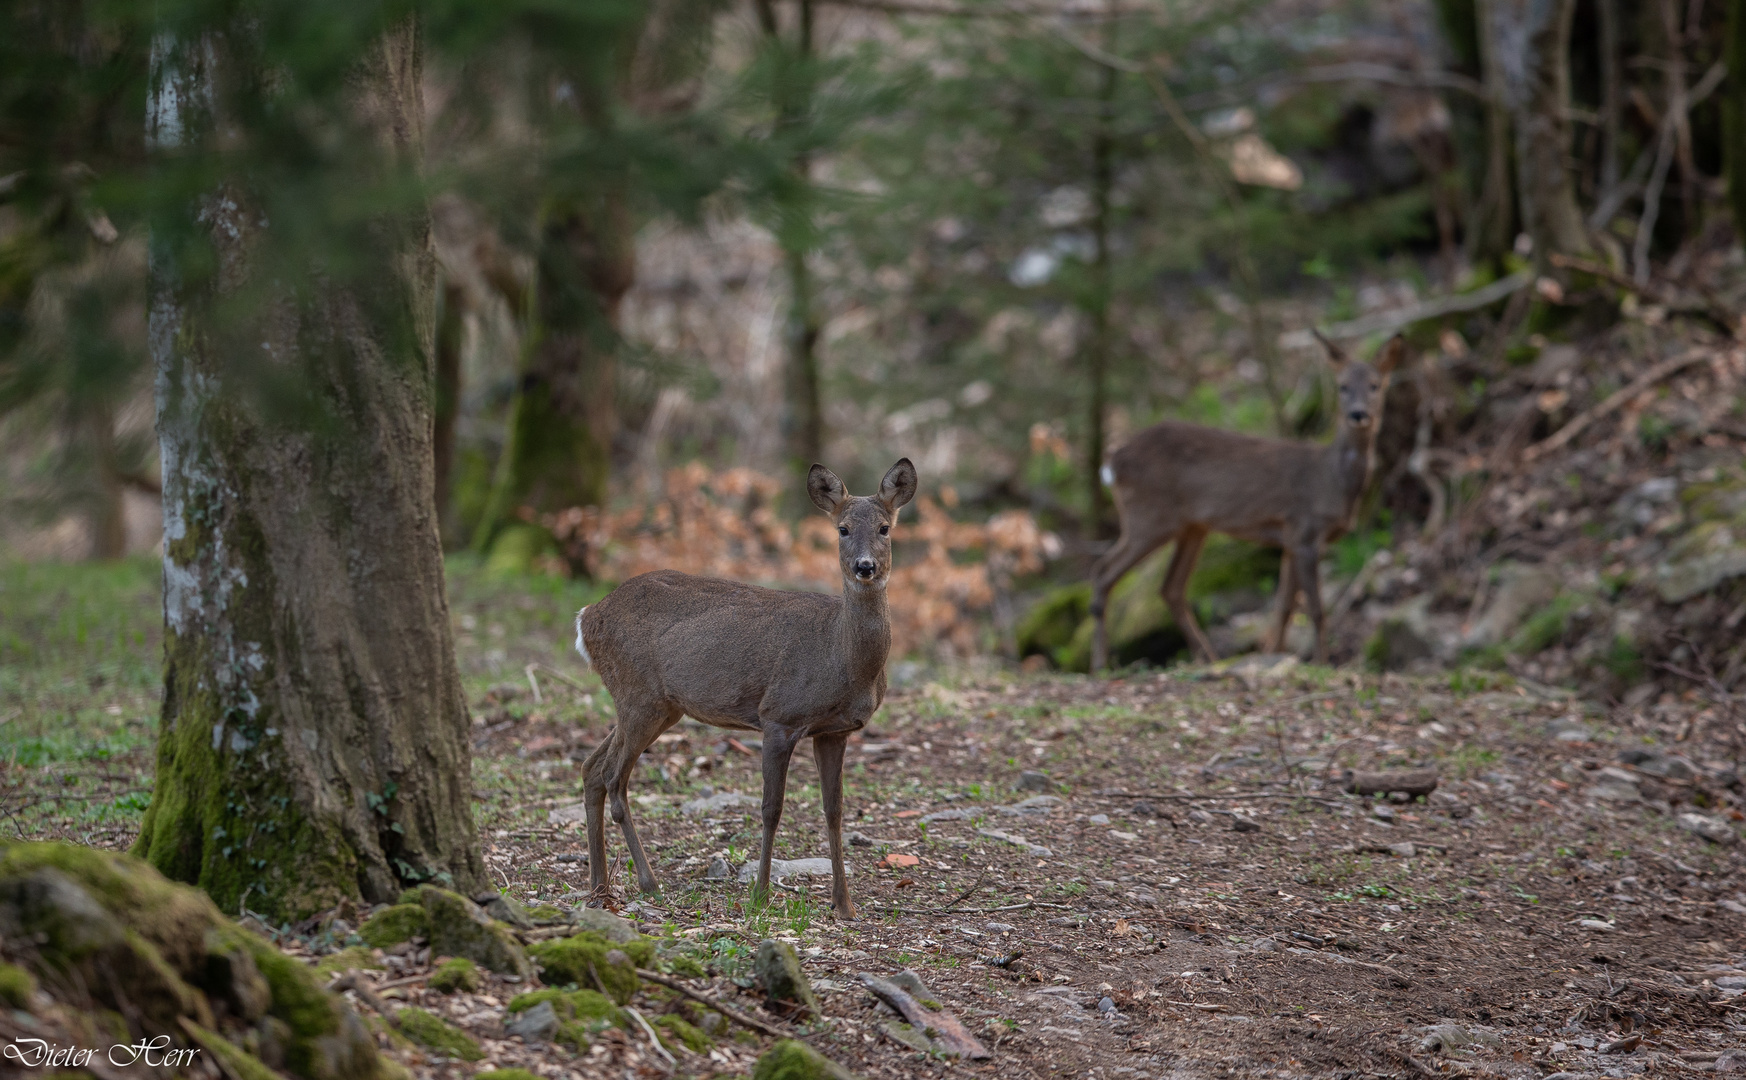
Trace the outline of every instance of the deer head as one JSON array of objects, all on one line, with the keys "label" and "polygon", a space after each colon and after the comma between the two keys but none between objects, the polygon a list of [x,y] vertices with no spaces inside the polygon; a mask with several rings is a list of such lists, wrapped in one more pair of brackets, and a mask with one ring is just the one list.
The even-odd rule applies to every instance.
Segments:
[{"label": "deer head", "polygon": [[1398,365],[1404,352],[1404,339],[1398,333],[1386,343],[1373,363],[1355,361],[1342,349],[1316,330],[1315,335],[1325,348],[1336,376],[1339,426],[1367,436],[1381,417],[1384,397],[1390,376]]},{"label": "deer head", "polygon": [[815,505],[831,517],[839,536],[839,556],[846,587],[883,587],[891,569],[891,529],[896,523],[898,510],[913,498],[917,487],[917,473],[908,458],[903,458],[891,467],[882,479],[878,495],[868,497],[851,497],[840,479],[822,464],[813,464],[808,477],[808,493]]}]

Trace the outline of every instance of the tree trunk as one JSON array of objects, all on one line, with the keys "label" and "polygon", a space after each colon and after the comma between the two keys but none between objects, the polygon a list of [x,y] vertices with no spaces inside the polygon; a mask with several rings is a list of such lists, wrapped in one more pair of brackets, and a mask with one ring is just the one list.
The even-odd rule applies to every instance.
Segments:
[{"label": "tree trunk", "polygon": [[1491,54],[1499,71],[1514,132],[1518,196],[1524,228],[1533,241],[1536,264],[1549,272],[1551,254],[1586,254],[1591,248],[1566,162],[1570,151],[1569,104],[1570,98],[1569,47],[1576,0],[1489,0]]},{"label": "tree trunk", "polygon": [[[186,211],[207,230],[219,269],[210,278],[182,272],[158,252],[152,267],[149,340],[155,370],[164,506],[165,683],[154,794],[134,850],[170,877],[200,885],[228,912],[245,906],[275,919],[299,917],[349,898],[389,902],[409,883],[434,880],[470,893],[487,882],[472,814],[467,712],[455,661],[433,503],[432,406],[435,265],[425,208],[377,217],[356,254],[371,266],[338,284],[313,269],[297,298],[283,290],[238,312],[255,252],[270,228],[239,181],[225,184]],[[262,74],[224,70],[241,30],[154,49],[154,90],[148,123],[154,147],[181,154],[206,152],[226,134],[224,88]],[[423,154],[418,29],[408,21],[380,36],[349,82],[388,155],[405,171]],[[288,419],[240,383],[264,352],[303,387],[328,422]]]},{"label": "tree trunk", "polygon": [[1729,0],[1726,30],[1725,59],[1729,75],[1723,86],[1724,134],[1724,167],[1726,175],[1728,199],[1733,215],[1737,237],[1746,241],[1746,0]]},{"label": "tree trunk", "polygon": [[1482,76],[1489,99],[1485,108],[1485,137],[1486,155],[1480,200],[1468,232],[1467,242],[1468,256],[1476,261],[1499,259],[1511,249],[1515,221],[1513,191],[1510,175],[1511,145],[1507,91],[1497,42],[1492,32],[1494,6],[1502,0],[1476,0],[1476,7]]},{"label": "tree trunk", "polygon": [[1106,447],[1107,384],[1111,342],[1110,309],[1112,288],[1109,243],[1114,148],[1109,115],[1116,85],[1117,69],[1107,64],[1100,67],[1099,112],[1092,150],[1093,232],[1094,246],[1091,287],[1088,306],[1092,326],[1086,350],[1086,374],[1088,389],[1085,476],[1088,494],[1087,533],[1095,538],[1110,535],[1108,501],[1101,477]]},{"label": "tree trunk", "polygon": [[439,530],[445,548],[451,545],[455,527],[452,519],[451,498],[456,426],[461,390],[461,351],[463,346],[465,297],[464,289],[456,282],[451,281],[444,284],[436,338],[436,355],[433,428],[434,501]]},{"label": "tree trunk", "polygon": [[124,557],[126,549],[125,504],[124,499],[126,484],[121,468],[115,436],[115,416],[113,406],[104,401],[87,406],[84,424],[94,460],[95,481],[98,488],[90,522],[92,534],[91,557],[102,561]]}]

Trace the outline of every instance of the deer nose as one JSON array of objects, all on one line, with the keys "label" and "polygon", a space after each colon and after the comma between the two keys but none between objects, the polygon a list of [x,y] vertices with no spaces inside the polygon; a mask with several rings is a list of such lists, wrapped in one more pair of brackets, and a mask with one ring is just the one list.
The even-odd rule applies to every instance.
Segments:
[{"label": "deer nose", "polygon": [[1367,412],[1360,410],[1354,410],[1349,413],[1349,420],[1355,424],[1362,424],[1368,422],[1369,416]]},{"label": "deer nose", "polygon": [[854,572],[858,578],[869,579],[874,576],[877,568],[875,561],[868,557],[861,557],[854,562]]}]

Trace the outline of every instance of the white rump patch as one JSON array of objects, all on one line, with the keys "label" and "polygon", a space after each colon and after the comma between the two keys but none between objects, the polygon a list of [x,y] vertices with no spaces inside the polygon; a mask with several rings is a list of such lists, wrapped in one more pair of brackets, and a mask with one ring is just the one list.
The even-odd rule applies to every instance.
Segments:
[{"label": "white rump patch", "polygon": [[1115,477],[1112,468],[1108,463],[1104,463],[1100,468],[1099,475],[1102,482],[1105,486],[1113,486]]},{"label": "white rump patch", "polygon": [[592,663],[591,657],[587,650],[582,633],[582,617],[586,610],[586,605],[577,614],[575,622],[576,630],[575,649],[583,661],[588,664]]}]

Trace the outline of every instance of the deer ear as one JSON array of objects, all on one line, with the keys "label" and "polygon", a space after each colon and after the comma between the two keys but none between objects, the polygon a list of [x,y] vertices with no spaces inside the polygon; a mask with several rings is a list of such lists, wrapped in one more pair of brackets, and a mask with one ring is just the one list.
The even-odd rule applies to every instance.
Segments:
[{"label": "deer ear", "polygon": [[1374,365],[1377,371],[1384,375],[1391,374],[1399,365],[1404,355],[1405,342],[1402,334],[1397,334],[1384,345],[1379,358]]},{"label": "deer ear", "polygon": [[843,502],[849,497],[846,488],[838,477],[822,464],[814,463],[810,469],[807,484],[808,493],[813,503],[824,512],[834,515]]},{"label": "deer ear", "polygon": [[878,497],[888,510],[894,512],[912,500],[916,492],[918,480],[914,466],[907,457],[900,460],[891,467],[882,479]]},{"label": "deer ear", "polygon": [[1342,367],[1350,360],[1345,351],[1323,334],[1320,329],[1312,326],[1310,331],[1322,345],[1328,356],[1330,364],[1337,369]]}]

